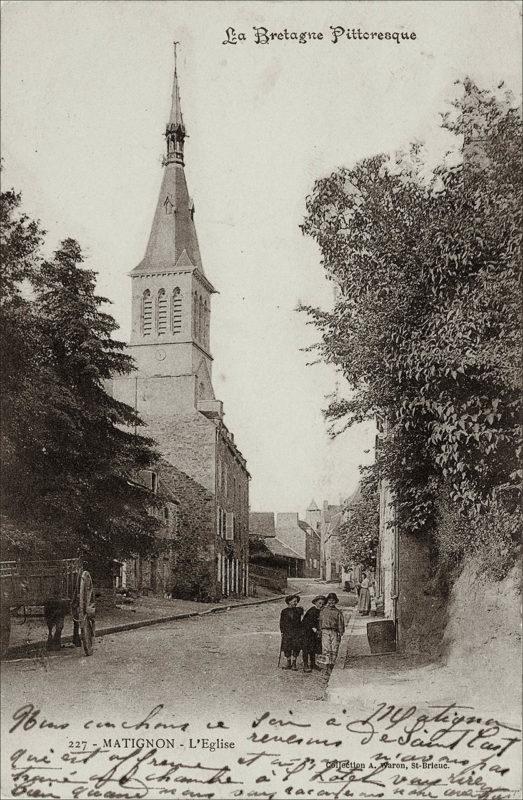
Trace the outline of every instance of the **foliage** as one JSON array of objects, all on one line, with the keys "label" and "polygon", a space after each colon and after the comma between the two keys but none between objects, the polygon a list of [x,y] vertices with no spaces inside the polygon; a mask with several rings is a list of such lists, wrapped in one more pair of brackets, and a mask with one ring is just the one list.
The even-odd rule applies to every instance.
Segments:
[{"label": "foliage", "polygon": [[189,558],[179,558],[176,563],[176,575],[173,587],[173,596],[180,599],[193,600],[201,602],[213,602],[217,600],[219,596],[211,589],[214,585],[214,576],[211,568],[209,564],[202,561],[196,562]]},{"label": "foliage", "polygon": [[420,144],[393,158],[380,154],[317,181],[308,202],[303,231],[319,243],[327,276],[337,284],[337,298],[332,312],[306,307],[310,320],[321,331],[320,356],[343,372],[353,392],[349,399],[334,397],[326,412],[333,435],[358,421],[377,417],[381,431],[374,475],[388,478],[396,495],[399,524],[412,532],[430,529],[436,521],[435,501],[444,482],[458,511],[473,519],[489,512],[498,486],[520,487],[521,411],[519,367],[521,348],[520,306],[521,288],[520,241],[522,198],[519,154],[521,147],[521,117],[507,93],[503,98],[479,88],[468,78],[461,86],[463,92],[441,123],[452,136],[453,149],[435,169],[428,170]]},{"label": "foliage", "polygon": [[455,505],[444,493],[437,503],[437,522],[434,533],[434,542],[437,557],[435,561],[438,567],[439,577],[446,576],[447,581],[459,567],[464,556],[469,555],[475,560],[479,573],[486,573],[491,580],[500,580],[506,575],[513,564],[519,541],[519,535],[521,528],[521,508],[516,505],[508,506],[497,496],[486,513],[471,519],[459,514]]},{"label": "foliage", "polygon": [[42,257],[43,230],[20,211],[20,196],[11,191],[1,194],[1,251],[5,267],[0,298],[0,311],[3,334],[2,347],[3,379],[1,441],[3,465],[1,512],[7,523],[7,548],[74,555],[80,547],[100,559],[147,552],[152,545],[158,523],[147,511],[150,495],[131,479],[138,469],[149,466],[155,457],[151,441],[135,433],[140,420],[131,408],[111,398],[104,388],[104,381],[116,373],[129,373],[133,368],[132,361],[123,351],[123,344],[111,338],[117,326],[113,318],[100,309],[105,300],[95,294],[95,273],[82,267],[83,258],[79,245],[72,239],[65,240],[49,261]]},{"label": "foliage", "polygon": [[376,569],[376,558],[379,535],[379,498],[376,492],[364,491],[351,503],[348,515],[348,519],[340,525],[337,533],[342,549],[342,561],[347,564],[360,564],[367,568]]}]

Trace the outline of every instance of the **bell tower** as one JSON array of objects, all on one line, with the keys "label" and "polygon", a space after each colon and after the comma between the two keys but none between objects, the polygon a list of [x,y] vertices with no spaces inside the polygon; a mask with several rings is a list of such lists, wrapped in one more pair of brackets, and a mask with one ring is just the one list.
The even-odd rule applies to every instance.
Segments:
[{"label": "bell tower", "polygon": [[212,359],[210,348],[210,330],[211,296],[216,290],[204,274],[194,220],[195,212],[194,204],[189,195],[184,170],[184,149],[186,130],[182,115],[177,71],[176,46],[175,42],[173,86],[170,115],[165,129],[166,151],[163,161],[163,178],[144,258],[130,273],[132,280],[132,326],[129,351],[136,361],[138,373],[141,377],[195,377],[195,402],[215,399],[211,383]]}]

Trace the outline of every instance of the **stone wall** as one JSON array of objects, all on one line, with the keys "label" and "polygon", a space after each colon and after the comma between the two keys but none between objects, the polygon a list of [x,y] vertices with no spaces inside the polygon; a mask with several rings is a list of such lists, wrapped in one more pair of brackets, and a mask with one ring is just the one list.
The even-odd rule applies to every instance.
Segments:
[{"label": "stone wall", "polygon": [[397,611],[397,642],[398,650],[403,652],[436,655],[440,652],[442,636],[447,621],[446,600],[440,595],[432,593],[431,562],[429,546],[424,538],[401,532],[399,539],[399,552],[398,556],[399,576]]},{"label": "stone wall", "polygon": [[250,572],[251,583],[256,586],[262,586],[278,593],[284,594],[287,589],[287,569],[283,567],[269,566],[253,563],[251,563]]},{"label": "stone wall", "polygon": [[155,417],[143,416],[147,426],[143,431],[144,435],[150,436],[158,442],[162,457],[168,462],[200,484],[209,492],[215,494],[216,430],[215,424],[197,411],[191,414],[167,417],[153,416]]},{"label": "stone wall", "polygon": [[[247,595],[248,586],[249,542],[249,476],[243,459],[238,453],[232,436],[223,425],[218,428],[216,459],[216,548],[218,577],[221,582],[223,595]],[[226,531],[229,524],[229,535]]]},{"label": "stone wall", "polygon": [[216,599],[219,595],[216,579],[215,514],[214,496],[184,472],[169,464],[163,463],[159,469],[161,482],[175,495],[178,502],[178,530],[173,543],[173,554],[172,595],[178,597],[201,599]]}]

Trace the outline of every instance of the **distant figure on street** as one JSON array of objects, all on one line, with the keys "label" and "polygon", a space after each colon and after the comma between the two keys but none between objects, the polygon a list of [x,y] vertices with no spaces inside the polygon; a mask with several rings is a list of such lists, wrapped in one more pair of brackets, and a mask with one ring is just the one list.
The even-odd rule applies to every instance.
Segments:
[{"label": "distant figure on street", "polygon": [[282,635],[281,648],[287,661],[283,669],[297,669],[296,660],[300,652],[302,646],[301,639],[301,621],[304,611],[302,607],[298,606],[300,599],[298,594],[290,595],[285,598],[286,606],[281,612],[280,619],[280,630]]},{"label": "distant figure on street", "polygon": [[312,607],[308,609],[303,618],[302,623],[302,638],[303,668],[304,672],[309,673],[314,669],[320,669],[315,662],[316,654],[322,652],[320,627],[319,624],[320,611],[326,605],[326,598],[323,596],[316,596],[312,602]]},{"label": "distant figure on street", "polygon": [[368,615],[370,611],[371,602],[370,585],[370,581],[367,573],[363,573],[361,584],[361,588],[359,596],[358,610],[361,615]]},{"label": "distant figure on street", "polygon": [[327,670],[329,674],[332,670],[338,653],[340,642],[345,630],[344,618],[341,610],[337,608],[338,598],[335,593],[328,593],[326,600],[326,606],[321,609],[319,617],[322,645],[322,651],[327,660]]}]

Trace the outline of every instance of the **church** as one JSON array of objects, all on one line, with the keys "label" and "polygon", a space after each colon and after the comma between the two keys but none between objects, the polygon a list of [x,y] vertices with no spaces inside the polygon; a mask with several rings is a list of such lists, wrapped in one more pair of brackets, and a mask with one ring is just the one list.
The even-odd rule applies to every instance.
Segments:
[{"label": "church", "polygon": [[[205,273],[200,253],[195,224],[195,206],[189,195],[184,168],[184,147],[187,134],[182,114],[175,56],[171,111],[165,132],[166,148],[160,192],[144,257],[130,273],[132,284],[132,328],[128,352],[135,359],[136,373],[112,379],[110,390],[115,398],[135,408],[147,426],[143,433],[155,440],[165,466],[158,465],[164,484],[172,473],[169,464],[206,491],[193,496],[201,522],[197,530],[195,570],[206,566],[210,584],[206,589],[208,596],[244,595],[248,593],[249,503],[249,475],[246,462],[225,424],[222,402],[216,398],[212,383],[211,324],[211,299],[216,290]],[[179,535],[195,536],[194,524],[191,530],[180,530]],[[202,503],[207,506],[205,515],[200,513]],[[176,481],[171,488],[176,496]]]}]

